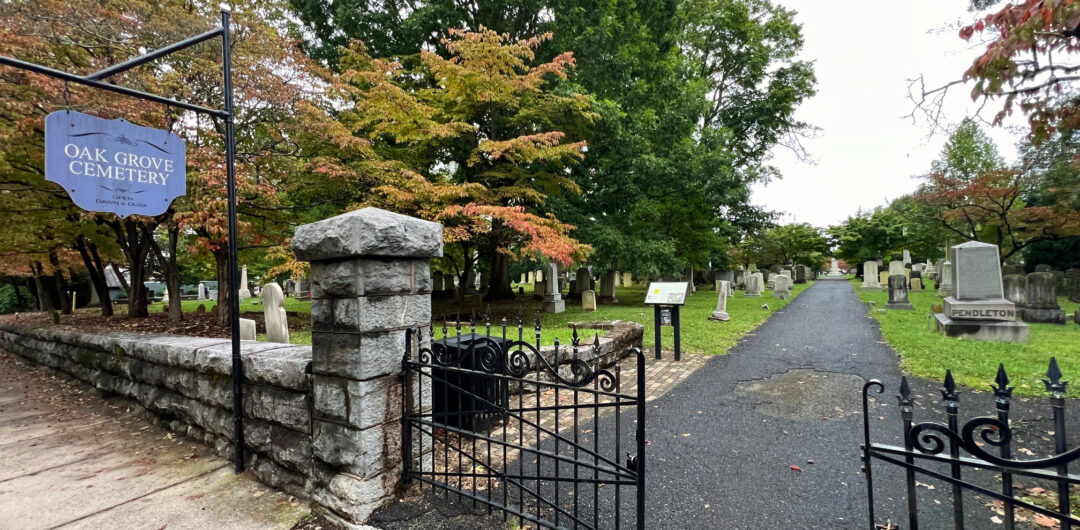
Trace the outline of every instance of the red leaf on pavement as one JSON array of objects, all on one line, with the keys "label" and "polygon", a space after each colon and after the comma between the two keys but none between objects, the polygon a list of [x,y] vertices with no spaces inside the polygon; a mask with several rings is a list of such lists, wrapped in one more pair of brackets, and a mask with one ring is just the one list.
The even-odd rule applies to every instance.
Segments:
[{"label": "red leaf on pavement", "polygon": [[791,469],[795,471],[801,472],[802,470],[799,466],[795,465],[791,465],[790,468]]}]

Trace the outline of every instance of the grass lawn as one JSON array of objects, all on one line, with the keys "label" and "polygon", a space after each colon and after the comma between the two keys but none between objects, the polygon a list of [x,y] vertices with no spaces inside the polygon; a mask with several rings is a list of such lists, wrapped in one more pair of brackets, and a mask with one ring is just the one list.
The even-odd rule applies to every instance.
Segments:
[{"label": "grass lawn", "polygon": [[[716,291],[700,290],[689,298],[680,311],[681,327],[681,349],[686,353],[723,354],[748,332],[760,325],[774,312],[790,302],[810,284],[792,286],[792,297],[786,300],[771,298],[771,291],[765,291],[762,297],[744,298],[741,290],[728,300],[727,310],[732,320],[725,322],[708,321],[708,317],[715,310],[717,299]],[[565,313],[541,313],[542,332],[541,343],[549,346],[557,336],[563,345],[570,340],[571,332],[569,322],[616,320],[633,321],[645,325],[644,346],[651,349],[653,342],[653,308],[644,304],[646,287],[616,288],[616,295],[619,303],[615,305],[599,305],[596,312],[584,312],[579,301],[567,301]],[[526,301],[505,301],[491,304],[494,325],[505,315],[511,326],[515,326],[516,315],[521,308],[526,316],[524,335],[528,341],[536,339],[532,328],[536,312],[540,310],[541,303],[532,299],[526,286]],[[444,313],[452,320],[459,307],[451,300],[434,300],[433,313],[438,323]],[[476,300],[468,300],[461,317],[465,320],[474,307],[479,315],[486,311],[486,303]],[[673,328],[665,325],[662,329],[662,348],[669,351],[673,346]],[[761,308],[765,303],[769,306],[768,310]]]},{"label": "grass lawn", "polygon": [[[1025,345],[973,341],[941,336],[927,327],[931,306],[941,302],[935,291],[914,292],[908,295],[915,311],[890,310],[884,313],[877,312],[876,308],[883,308],[888,299],[887,291],[865,292],[859,289],[860,281],[853,281],[852,285],[863,301],[874,301],[877,305],[870,315],[880,322],[884,338],[900,355],[904,370],[914,375],[934,380],[943,380],[946,369],[951,369],[957,382],[962,385],[982,390],[989,390],[997,371],[998,363],[1004,363],[1016,395],[1033,396],[1045,396],[1044,386],[1041,382],[1051,357],[1056,357],[1065,379],[1076,380],[1080,377],[1080,327],[1070,319],[1065,325],[1030,323],[1030,343]],[[1060,297],[1059,304],[1067,314],[1074,313],[1079,305]],[[1069,396],[1080,397],[1080,386],[1069,385]]]},{"label": "grass lawn", "polygon": [[[740,290],[729,300],[727,309],[732,319],[727,322],[708,321],[707,317],[715,310],[717,298],[715,291],[701,290],[690,297],[680,313],[682,327],[681,338],[683,352],[690,353],[723,354],[741,338],[765,321],[772,313],[784,306],[810,285],[806,284],[792,286],[792,298],[784,300],[771,298],[771,291],[766,291],[760,298],[745,298]],[[645,287],[617,288],[618,305],[599,305],[596,312],[583,312],[579,301],[567,301],[565,312],[559,314],[541,313],[542,332],[541,343],[549,346],[557,337],[562,344],[568,344],[571,336],[570,322],[610,320],[629,320],[645,325],[645,346],[651,348],[653,341],[653,311],[651,306],[644,305]],[[524,337],[528,340],[535,340],[533,325],[536,312],[540,311],[541,301],[532,299],[530,286],[526,286],[526,294],[518,300],[491,303],[493,335],[501,334],[497,327],[504,316],[508,319],[508,335],[516,338],[516,317],[520,309],[525,315]],[[465,321],[475,308],[478,315],[483,315],[489,305],[475,296],[468,296],[464,307],[459,307],[453,299],[433,299],[433,312],[436,322],[436,333],[441,336],[440,326],[444,314],[451,321],[459,311]],[[290,331],[291,342],[298,344],[310,344],[312,335],[306,326],[295,329],[296,319],[292,318],[294,329]],[[285,307],[287,311],[310,312],[310,302],[286,298]],[[204,304],[208,311],[214,307],[214,301],[183,301],[182,306],[184,312],[194,312],[199,304]],[[662,346],[666,351],[673,347],[673,328],[666,326],[662,328]],[[262,311],[261,302],[257,298],[241,301],[241,311]],[[160,312],[163,304],[156,303],[151,306],[151,312]],[[448,332],[454,334],[452,325]],[[265,340],[261,333],[258,340]],[[770,309],[762,308],[766,303]]]}]

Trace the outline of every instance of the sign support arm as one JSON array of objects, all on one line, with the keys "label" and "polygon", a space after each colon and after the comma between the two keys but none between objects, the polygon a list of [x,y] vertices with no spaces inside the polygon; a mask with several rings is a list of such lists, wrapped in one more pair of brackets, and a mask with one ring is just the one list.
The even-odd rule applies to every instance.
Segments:
[{"label": "sign support arm", "polygon": [[151,101],[191,111],[223,118],[227,116],[227,112],[176,100],[88,78],[62,71],[4,56],[0,56],[0,65],[8,66],[29,71],[50,77],[66,81],[137,98]]},{"label": "sign support arm", "polygon": [[85,76],[89,80],[102,80],[113,75],[117,74],[175,52],[179,51],[224,34],[224,28],[218,28],[159,49],[147,53]]}]

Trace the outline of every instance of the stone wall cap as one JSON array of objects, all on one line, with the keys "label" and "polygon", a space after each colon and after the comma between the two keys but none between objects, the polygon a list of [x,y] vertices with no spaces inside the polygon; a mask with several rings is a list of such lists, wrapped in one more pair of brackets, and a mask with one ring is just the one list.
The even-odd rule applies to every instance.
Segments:
[{"label": "stone wall cap", "polygon": [[318,261],[360,256],[429,258],[443,256],[443,245],[442,228],[440,224],[370,207],[361,209],[298,227],[292,240],[292,247],[297,259],[308,261]]}]

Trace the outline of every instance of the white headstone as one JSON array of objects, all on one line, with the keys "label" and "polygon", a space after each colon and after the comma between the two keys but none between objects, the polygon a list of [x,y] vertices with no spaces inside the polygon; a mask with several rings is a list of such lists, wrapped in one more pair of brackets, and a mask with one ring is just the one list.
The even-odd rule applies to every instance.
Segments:
[{"label": "white headstone", "polygon": [[760,297],[762,294],[764,285],[763,276],[761,272],[756,272],[747,276],[746,283],[746,289],[743,297]]},{"label": "white headstone", "polygon": [[583,311],[596,311],[597,307],[596,294],[594,290],[586,290],[581,292],[582,306]]},{"label": "white headstone", "polygon": [[864,290],[881,290],[882,287],[879,281],[879,275],[878,266],[876,261],[870,260],[863,263],[863,282],[861,288]]},{"label": "white headstone", "polygon": [[248,282],[247,269],[244,265],[241,272],[240,284],[240,288],[238,292],[240,301],[251,297],[251,293],[248,287]]},{"label": "white headstone", "polygon": [[905,275],[905,269],[903,261],[894,261],[889,262],[889,276],[898,275]]},{"label": "white headstone", "polygon": [[902,263],[904,264],[908,264],[912,263],[912,259],[910,251],[906,249],[902,251]]},{"label": "white headstone", "polygon": [[[169,293],[168,288],[165,288],[163,292],[162,301],[166,306],[169,302]],[[94,289],[91,289],[91,292],[94,292]]]},{"label": "white headstone", "polygon": [[952,289],[952,271],[953,269],[951,261],[947,260],[940,262],[940,270],[936,276],[938,279],[938,296],[943,297],[943,298],[951,295]]},{"label": "white headstone", "polygon": [[261,293],[264,309],[264,317],[267,334],[267,341],[271,342],[288,344],[290,340],[287,317],[284,307],[284,297],[280,286],[276,283],[270,283],[262,287]]},{"label": "white headstone", "polygon": [[790,297],[790,287],[792,284],[792,280],[788,277],[784,275],[778,275],[774,281],[773,297],[784,299]]},{"label": "white headstone", "polygon": [[239,321],[240,340],[256,340],[256,324],[254,320],[241,318]]},{"label": "white headstone", "polygon": [[718,297],[716,309],[709,317],[710,320],[725,321],[730,320],[730,317],[726,309],[727,301],[731,287],[731,283],[724,280],[717,281],[718,289]]}]

